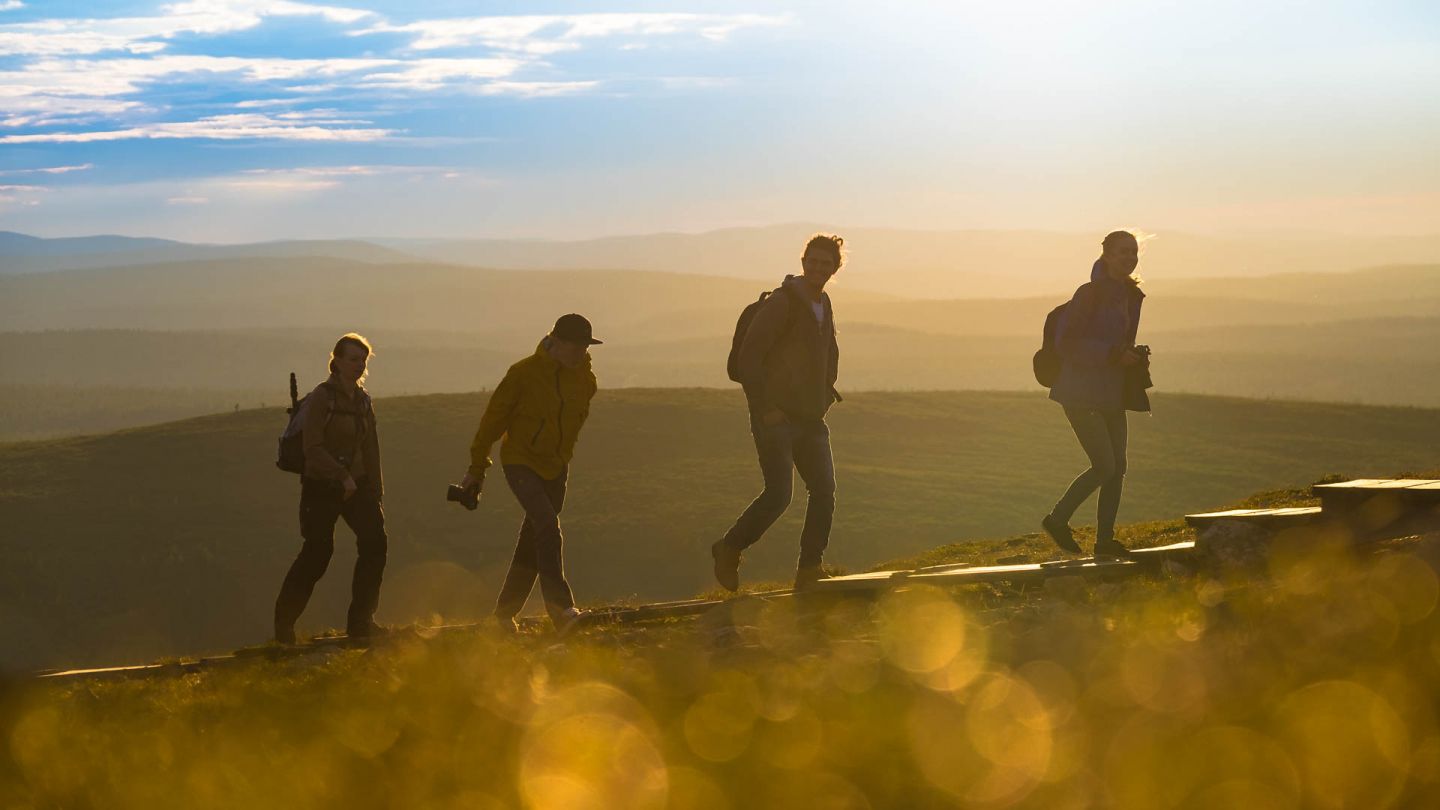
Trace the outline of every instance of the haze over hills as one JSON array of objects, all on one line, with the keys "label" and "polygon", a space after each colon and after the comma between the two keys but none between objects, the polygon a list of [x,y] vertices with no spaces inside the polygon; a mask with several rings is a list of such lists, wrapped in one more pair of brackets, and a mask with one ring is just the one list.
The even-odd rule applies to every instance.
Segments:
[{"label": "haze over hills", "polygon": [[[625,268],[769,279],[796,271],[799,255],[807,237],[817,231],[840,233],[850,254],[844,274],[846,285],[859,289],[881,290],[905,298],[1009,298],[1074,290],[1076,276],[1083,276],[1098,253],[1102,234],[982,230],[933,231],[791,223],[771,226],[727,229],[695,234],[656,234],[571,241],[521,240],[375,240],[408,253],[452,263],[513,268],[564,269]],[[1298,271],[1325,273],[1393,263],[1433,262],[1440,258],[1440,235],[1420,237],[1360,237],[1301,234],[1220,237],[1168,232],[1146,242],[1143,264],[1155,266],[1157,278],[1186,278],[1220,276],[1248,277]]]},{"label": "haze over hills", "polygon": [[[295,523],[296,479],[273,468],[274,440],[285,416],[275,406],[92,437],[0,446],[0,667],[105,663],[226,649],[266,638],[275,591],[299,543]],[[829,560],[854,569],[948,543],[1029,532],[1084,460],[1057,408],[1038,393],[855,393],[831,412],[840,501]],[[687,597],[711,586],[705,546],[723,532],[760,486],[738,391],[602,390],[578,449],[565,511],[567,569],[582,601]],[[1220,507],[1261,487],[1298,486],[1335,471],[1357,476],[1427,468],[1440,435],[1437,411],[1271,402],[1159,394],[1155,418],[1134,418],[1124,521],[1170,518],[1189,510]],[[379,619],[392,622],[475,619],[488,612],[519,523],[518,509],[500,480],[489,481],[481,509],[473,514],[443,500],[443,486],[460,475],[485,396],[469,394],[381,399],[376,405],[385,452],[390,553]],[[802,488],[786,517],[745,558],[747,581],[781,580],[792,571],[804,498]],[[312,632],[342,620],[354,540],[340,527],[332,565],[301,625]],[[1091,521],[1089,506],[1075,524]]]},{"label": "haze over hills", "polygon": [[[580,240],[464,239],[432,240],[372,238],[221,245],[196,245],[160,240],[101,237],[43,240],[16,234],[0,234],[0,274],[236,258],[291,257],[333,257],[359,262],[401,263],[416,260],[488,268],[523,270],[631,270],[738,277],[772,282],[798,269],[798,257],[806,238],[815,231],[839,232],[846,238],[849,257],[844,276],[847,286],[908,298],[1008,298],[1067,292],[1097,254],[1101,234],[1019,230],[931,231],[793,223],[692,233],[662,233]],[[1335,236],[1306,234],[1209,236],[1167,232],[1147,242],[1144,263],[1155,267],[1157,280],[1210,277],[1251,277],[1288,272],[1327,273],[1386,264],[1433,262],[1440,258],[1440,236]]]},{"label": "haze over hills", "polygon": [[[558,312],[585,311],[607,343],[597,351],[597,367],[604,386],[733,386],[722,370],[736,316],[768,283],[755,279],[640,271],[493,270],[427,263],[373,264],[328,257],[269,257],[80,270],[0,277],[0,440],[103,430],[283,400],[285,375],[294,369],[306,380],[323,372],[323,357],[335,335],[355,328],[377,342],[372,388],[379,394],[475,391],[494,384],[509,363],[530,352]],[[1156,348],[1156,383],[1168,391],[1424,406],[1440,405],[1440,376],[1431,347],[1440,329],[1440,265],[1267,277],[1151,280],[1141,338]],[[843,276],[833,289],[842,348],[841,390],[1033,389],[1029,365],[1045,315],[1065,294],[1009,299],[908,299],[857,289]]]}]

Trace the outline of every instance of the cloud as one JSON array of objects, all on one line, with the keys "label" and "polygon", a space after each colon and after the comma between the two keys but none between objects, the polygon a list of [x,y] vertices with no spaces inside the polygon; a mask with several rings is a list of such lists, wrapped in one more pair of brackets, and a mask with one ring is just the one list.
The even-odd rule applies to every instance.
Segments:
[{"label": "cloud", "polygon": [[204,205],[209,203],[209,199],[202,196],[174,196],[166,199],[167,205],[181,205],[185,206]]},{"label": "cloud", "polygon": [[[375,12],[343,6],[281,0],[182,0],[164,5],[156,15],[107,18],[46,19],[0,25],[0,127],[20,131],[0,137],[0,144],[89,142],[174,138],[368,141],[391,137],[394,132],[355,118],[353,112],[306,110],[259,116],[261,110],[363,99],[409,98],[417,92],[541,98],[590,93],[605,84],[601,78],[557,76],[546,55],[578,50],[595,40],[623,38],[622,47],[644,47],[638,39],[684,35],[720,41],[741,29],[786,24],[791,17],[759,14],[616,13],[466,17],[393,24]],[[293,58],[227,55],[205,51],[205,39],[247,31],[281,17],[310,17],[329,23],[354,36],[383,33],[409,35],[399,50],[361,58]],[[702,90],[710,80],[659,80],[669,90]],[[441,48],[480,50],[478,54],[425,55]],[[213,115],[221,103],[237,115]],[[187,53],[171,52],[176,41],[184,41]],[[159,117],[194,120],[157,122]]]},{"label": "cloud", "polygon": [[124,129],[83,132],[56,132],[0,136],[0,144],[41,143],[76,143],[144,139],[211,139],[220,140],[265,139],[312,141],[361,142],[379,140],[391,134],[393,130],[373,128],[335,128],[312,124],[294,124],[257,113],[213,116],[194,121],[145,124]]},{"label": "cloud", "polygon": [[398,25],[382,22],[352,34],[402,33],[414,36],[409,46],[416,50],[431,50],[481,45],[498,50],[540,56],[580,49],[582,40],[623,36],[659,36],[692,33],[718,42],[741,28],[783,25],[789,21],[788,15],[737,14],[733,15],[678,13],[590,13],[571,15],[535,15],[432,19]]},{"label": "cloud", "polygon": [[85,164],[75,165],[5,170],[0,170],[0,176],[8,176],[34,174],[47,174],[56,175],[88,170],[94,167],[90,162]]},{"label": "cloud", "polygon": [[184,34],[217,35],[234,33],[258,27],[268,17],[314,16],[339,24],[352,24],[373,16],[371,11],[278,0],[192,0],[163,6],[161,15],[146,17],[56,19],[0,25],[0,55],[56,56],[61,55],[90,55],[108,52],[152,53],[166,48],[168,40]]},{"label": "cloud", "polygon": [[20,0],[3,0],[0,4],[0,12],[15,10],[23,8],[26,5]]}]

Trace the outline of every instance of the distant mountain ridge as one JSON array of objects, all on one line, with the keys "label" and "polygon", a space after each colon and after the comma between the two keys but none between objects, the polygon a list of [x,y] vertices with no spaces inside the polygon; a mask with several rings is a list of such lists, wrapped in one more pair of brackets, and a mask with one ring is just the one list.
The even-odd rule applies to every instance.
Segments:
[{"label": "distant mountain ridge", "polygon": [[365,263],[410,261],[413,257],[388,248],[357,240],[294,240],[235,245],[193,244],[163,239],[126,237],[109,235],[47,239],[11,232],[0,232],[0,276],[238,258],[332,258]]}]

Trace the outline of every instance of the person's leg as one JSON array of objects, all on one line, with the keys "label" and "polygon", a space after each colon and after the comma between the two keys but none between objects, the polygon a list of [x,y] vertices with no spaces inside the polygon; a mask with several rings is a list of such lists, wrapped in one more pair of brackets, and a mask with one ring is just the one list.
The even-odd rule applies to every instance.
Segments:
[{"label": "person's leg", "polygon": [[357,557],[352,580],[352,599],[347,616],[347,634],[352,636],[368,634],[378,605],[380,589],[387,558],[388,542],[382,505],[366,482],[361,480],[356,493],[343,504],[341,514],[347,524],[356,533]]},{"label": "person's leg", "polygon": [[795,466],[807,488],[808,496],[805,520],[801,536],[798,570],[819,567],[829,540],[835,506],[836,479],[828,425],[822,420],[796,426],[792,448]]},{"label": "person's leg", "polygon": [[[538,574],[535,545],[535,529],[527,512],[518,535],[514,554],[496,603],[495,616],[501,619],[513,619],[523,608],[534,586]],[[510,484],[510,475],[507,467],[506,474],[507,484]]]},{"label": "person's leg", "polygon": [[277,641],[293,641],[294,625],[306,607],[316,584],[326,571],[333,552],[333,530],[340,513],[340,494],[326,483],[303,480],[299,511],[300,527],[303,540],[302,547],[285,576],[275,605],[274,624]]},{"label": "person's leg", "polygon": [[792,497],[794,460],[792,438],[793,426],[788,423],[768,427],[752,416],[752,431],[765,488],[750,504],[723,538],[722,543],[736,553],[756,543],[764,533],[787,510]]},{"label": "person's leg", "polygon": [[1125,411],[1106,412],[1101,415],[1106,431],[1114,462],[1110,470],[1110,475],[1101,482],[1097,513],[1097,543],[1108,543],[1114,540],[1114,529],[1118,514],[1127,466],[1128,423]]},{"label": "person's leg", "polygon": [[574,606],[573,595],[564,574],[563,561],[563,538],[559,521],[559,511],[563,505],[566,475],[563,471],[557,480],[547,481],[529,468],[519,465],[506,465],[504,471],[509,485],[526,514],[526,521],[530,528],[533,548],[532,564],[538,577],[547,612],[554,617]]},{"label": "person's leg", "polygon": [[1103,483],[1113,477],[1115,466],[1113,447],[1105,420],[1099,411],[1084,409],[1074,409],[1066,407],[1064,412],[1091,465],[1072,482],[1067,490],[1051,511],[1051,517],[1062,524],[1067,523],[1081,504]]}]

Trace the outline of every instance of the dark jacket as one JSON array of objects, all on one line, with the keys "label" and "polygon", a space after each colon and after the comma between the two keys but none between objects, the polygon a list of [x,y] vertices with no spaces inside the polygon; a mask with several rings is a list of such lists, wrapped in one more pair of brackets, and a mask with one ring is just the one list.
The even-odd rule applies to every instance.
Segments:
[{"label": "dark jacket", "polygon": [[574,369],[566,368],[552,358],[543,340],[532,355],[512,365],[490,398],[471,446],[469,474],[481,479],[492,462],[488,454],[494,442],[504,436],[501,453],[502,464],[527,466],[547,481],[558,478],[571,460],[579,433],[588,417],[591,402],[597,390],[597,382],[588,352],[582,365]]},{"label": "dark jacket", "polygon": [[372,400],[365,388],[357,386],[352,393],[333,373],[326,381],[316,386],[309,396],[318,407],[307,407],[302,439],[305,451],[305,478],[342,483],[348,474],[356,480],[366,479],[377,498],[383,496],[383,478],[379,443]]},{"label": "dark jacket", "polygon": [[828,294],[822,292],[823,319],[816,320],[809,297],[797,286],[805,282],[797,276],[787,276],[783,284],[766,300],[749,325],[737,358],[739,375],[752,414],[758,417],[777,409],[793,420],[822,420],[831,405],[840,399],[834,388],[838,375],[838,347],[832,307]]},{"label": "dark jacket", "polygon": [[1119,361],[1125,350],[1135,345],[1144,295],[1134,282],[1113,280],[1106,274],[1102,262],[1097,261],[1092,269],[1091,281],[1078,288],[1057,327],[1056,349],[1061,359],[1060,373],[1051,389],[1050,398],[1066,407],[1105,410],[1149,410],[1148,398],[1139,379],[1144,372],[1144,366],[1124,367]]}]

